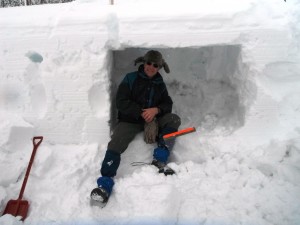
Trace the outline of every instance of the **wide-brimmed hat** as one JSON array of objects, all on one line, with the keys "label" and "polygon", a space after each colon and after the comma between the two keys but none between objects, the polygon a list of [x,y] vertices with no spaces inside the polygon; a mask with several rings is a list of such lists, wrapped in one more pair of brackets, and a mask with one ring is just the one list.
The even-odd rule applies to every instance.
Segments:
[{"label": "wide-brimmed hat", "polygon": [[170,70],[168,65],[163,58],[161,53],[158,51],[154,50],[150,50],[143,56],[139,57],[134,61],[135,65],[139,63],[143,63],[150,62],[155,63],[161,68],[163,67],[166,73],[170,73]]}]

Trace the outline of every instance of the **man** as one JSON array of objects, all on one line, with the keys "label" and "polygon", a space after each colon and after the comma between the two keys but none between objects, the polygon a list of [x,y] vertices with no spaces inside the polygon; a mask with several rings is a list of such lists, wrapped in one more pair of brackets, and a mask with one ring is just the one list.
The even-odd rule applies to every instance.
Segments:
[{"label": "man", "polygon": [[119,86],[116,95],[116,104],[118,111],[118,123],[115,127],[104,158],[101,169],[101,176],[97,181],[98,187],[93,190],[91,194],[92,199],[103,203],[107,202],[112,190],[114,183],[113,178],[116,174],[121,160],[121,155],[127,148],[129,144],[134,138],[136,134],[144,130],[145,138],[146,143],[152,143],[157,141],[158,147],[154,149],[152,165],[156,166],[159,172],[167,175],[175,173],[172,169],[166,166],[169,155],[174,145],[174,140],[163,141],[163,135],[177,131],[181,122],[179,117],[175,114],[171,113],[173,101],[169,95],[165,84],[159,71],[162,67],[168,73],[170,72],[169,68],[159,51],[151,50],[142,57],[136,58],[135,63],[144,63],[138,67],[138,71],[127,74]]}]

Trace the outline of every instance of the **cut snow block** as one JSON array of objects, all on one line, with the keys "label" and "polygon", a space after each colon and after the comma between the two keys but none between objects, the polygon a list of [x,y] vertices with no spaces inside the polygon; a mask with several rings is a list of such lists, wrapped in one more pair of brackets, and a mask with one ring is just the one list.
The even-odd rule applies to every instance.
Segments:
[{"label": "cut snow block", "polygon": [[15,114],[9,113],[0,113],[0,131],[1,129],[0,136],[0,146],[4,147],[7,151],[12,152],[17,152],[24,149],[27,146],[32,146],[31,141],[31,139],[33,136],[34,129],[31,124],[27,123],[22,117]]},{"label": "cut snow block", "polygon": [[37,83],[39,84],[32,85],[30,89],[31,102],[33,111],[39,119],[42,119],[45,115],[47,111],[47,100],[45,88],[43,84],[41,83]]},{"label": "cut snow block", "polygon": [[33,135],[34,132],[33,127],[28,127],[14,126],[10,128],[9,137],[7,141],[7,145],[9,146],[9,151],[11,152],[15,152],[22,151],[25,149],[30,149],[32,145],[31,142]]},{"label": "cut snow block", "polygon": [[[132,217],[145,219],[147,218],[163,224],[167,224],[171,221],[176,222],[176,213],[179,207],[180,197],[176,189],[172,186],[168,184],[159,184],[145,185],[136,184],[138,185],[131,185],[122,190],[124,193],[120,194],[124,197],[126,196],[126,199],[121,203],[125,208],[129,209],[131,213],[136,214]],[[118,196],[119,199],[122,196]]]},{"label": "cut snow block", "polygon": [[107,85],[105,82],[98,82],[94,84],[93,85],[90,89],[88,95],[89,105],[93,113],[97,118],[104,118],[109,110],[109,95],[106,93]]}]

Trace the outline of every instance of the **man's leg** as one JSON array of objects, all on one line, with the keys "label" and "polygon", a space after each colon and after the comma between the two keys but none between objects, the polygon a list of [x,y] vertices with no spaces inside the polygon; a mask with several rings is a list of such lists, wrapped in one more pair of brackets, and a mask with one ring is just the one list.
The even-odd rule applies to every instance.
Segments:
[{"label": "man's leg", "polygon": [[174,132],[178,131],[178,129],[181,123],[181,120],[179,116],[175,114],[171,113],[169,113],[163,116],[164,117],[159,118],[158,122],[159,130],[158,142],[158,146],[166,146],[170,152],[173,148],[175,143],[175,139],[170,139],[166,141],[163,138],[164,135]]},{"label": "man's leg", "polygon": [[181,123],[180,117],[175,114],[170,113],[163,116],[164,117],[158,119],[159,130],[158,143],[158,147],[154,149],[153,158],[152,164],[159,168],[159,172],[164,172],[167,176],[168,174],[172,174],[175,172],[172,170],[166,171],[165,166],[168,160],[168,159],[170,152],[173,148],[175,143],[175,139],[170,139],[165,141],[163,138],[163,135],[178,131],[178,129]]},{"label": "man's leg", "polygon": [[91,194],[91,198],[95,200],[103,203],[107,202],[112,190],[114,183],[113,178],[116,174],[121,160],[121,155],[127,148],[130,142],[133,140],[137,133],[141,132],[143,129],[143,125],[139,124],[135,124],[123,122],[119,122],[115,128],[112,135],[111,140],[108,144],[108,146],[103,162],[102,161],[101,174],[102,176],[97,179],[97,183],[98,187],[93,190]]},{"label": "man's leg", "polygon": [[130,142],[133,140],[137,133],[141,132],[143,129],[143,125],[124,122],[121,122],[116,125],[112,135],[111,140],[108,144],[107,150],[104,159],[102,163],[101,172],[102,176],[114,177],[115,176],[120,163],[121,157],[121,153],[123,153],[127,148]]}]

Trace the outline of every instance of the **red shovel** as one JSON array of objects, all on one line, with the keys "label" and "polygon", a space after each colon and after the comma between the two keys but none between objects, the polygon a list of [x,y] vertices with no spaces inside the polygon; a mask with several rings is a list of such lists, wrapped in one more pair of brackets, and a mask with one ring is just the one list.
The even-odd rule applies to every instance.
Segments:
[{"label": "red shovel", "polygon": [[23,195],[25,188],[34,159],[36,152],[39,146],[43,139],[43,136],[33,137],[33,143],[34,147],[33,150],[27,169],[23,182],[19,196],[17,200],[9,200],[4,211],[3,215],[6,214],[10,214],[14,216],[20,216],[23,218],[20,220],[24,221],[27,216],[28,208],[29,208],[29,204],[27,200],[22,200]]}]

